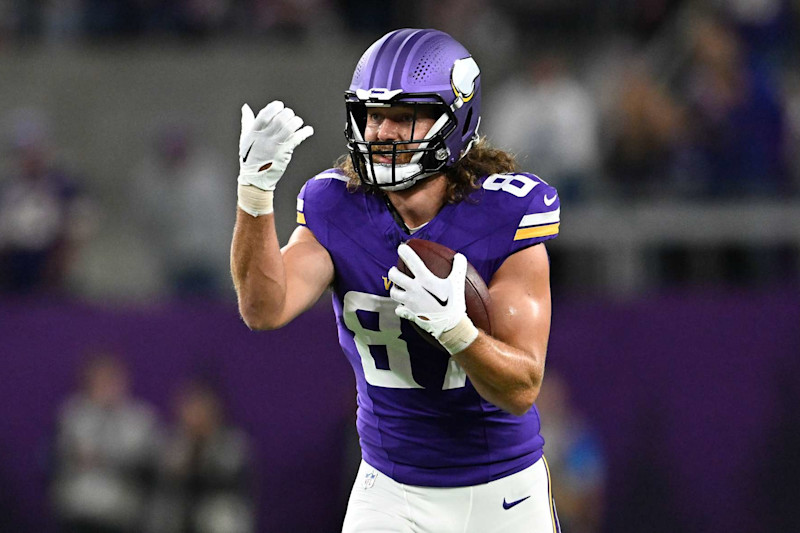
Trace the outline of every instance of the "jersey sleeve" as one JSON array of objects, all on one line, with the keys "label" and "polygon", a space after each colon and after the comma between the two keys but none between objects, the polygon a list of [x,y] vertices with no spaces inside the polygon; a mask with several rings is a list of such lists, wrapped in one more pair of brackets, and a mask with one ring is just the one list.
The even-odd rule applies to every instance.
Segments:
[{"label": "jersey sleeve", "polygon": [[297,224],[308,228],[325,248],[328,248],[328,240],[329,226],[326,222],[327,218],[335,213],[336,206],[341,205],[340,197],[345,193],[346,189],[347,178],[336,169],[329,169],[319,174],[305,183],[297,197]]},{"label": "jersey sleeve", "polygon": [[523,204],[513,236],[509,246],[508,255],[525,248],[558,237],[560,225],[560,200],[556,189],[539,178],[533,175],[526,175],[537,184],[526,197],[527,203]]}]

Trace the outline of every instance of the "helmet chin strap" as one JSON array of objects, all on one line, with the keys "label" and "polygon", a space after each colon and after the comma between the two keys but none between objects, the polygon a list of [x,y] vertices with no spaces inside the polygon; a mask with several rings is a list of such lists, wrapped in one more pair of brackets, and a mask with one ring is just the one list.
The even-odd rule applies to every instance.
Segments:
[{"label": "helmet chin strap", "polygon": [[[415,163],[411,163],[400,165],[394,165],[394,173],[391,165],[373,163],[365,165],[367,174],[371,180],[383,190],[392,191],[404,190],[411,187],[421,180],[436,174],[436,172],[423,173],[421,164]],[[412,178],[416,173],[418,175]]]}]

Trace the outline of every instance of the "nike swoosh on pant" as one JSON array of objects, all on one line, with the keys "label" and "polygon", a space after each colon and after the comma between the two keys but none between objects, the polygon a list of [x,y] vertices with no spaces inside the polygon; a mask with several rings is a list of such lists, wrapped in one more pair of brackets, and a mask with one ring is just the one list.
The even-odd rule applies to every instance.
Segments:
[{"label": "nike swoosh on pant", "polygon": [[506,502],[505,498],[503,501],[503,508],[506,510],[510,509],[515,506],[530,498],[530,494],[529,496],[523,498],[512,502]]}]

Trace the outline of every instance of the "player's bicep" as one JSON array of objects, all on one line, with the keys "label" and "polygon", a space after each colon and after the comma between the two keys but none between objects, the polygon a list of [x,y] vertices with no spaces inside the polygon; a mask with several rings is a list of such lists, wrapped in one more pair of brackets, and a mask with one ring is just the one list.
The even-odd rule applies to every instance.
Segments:
[{"label": "player's bicep", "polygon": [[551,304],[549,274],[549,261],[544,243],[520,250],[508,257],[494,275],[489,285],[492,302],[490,311],[492,327],[494,337],[535,357],[544,359],[549,336],[551,317]]},{"label": "player's bicep", "polygon": [[334,269],[333,262],[327,250],[322,246],[309,229],[303,226],[298,226],[293,233],[289,241],[281,250],[283,259],[286,279],[286,298],[281,322],[285,323],[290,321],[304,311],[311,307],[331,284],[334,278]]}]

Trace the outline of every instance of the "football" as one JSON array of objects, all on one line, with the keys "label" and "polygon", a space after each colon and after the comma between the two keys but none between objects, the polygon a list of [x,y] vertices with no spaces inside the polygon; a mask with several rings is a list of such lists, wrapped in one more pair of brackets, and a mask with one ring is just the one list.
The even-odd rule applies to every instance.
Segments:
[{"label": "football", "polygon": [[[476,327],[491,335],[491,325],[489,311],[491,300],[487,285],[474,267],[468,263],[465,282],[465,300],[467,314]],[[406,242],[420,258],[431,272],[438,277],[445,278],[450,274],[456,252],[445,246],[431,241],[420,239],[411,239]],[[412,322],[412,325],[419,334],[429,342],[444,351],[443,347],[428,333]],[[413,276],[402,260],[398,259],[397,269],[407,275]]]}]

